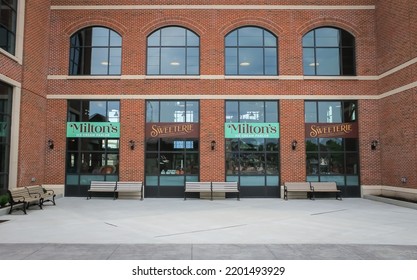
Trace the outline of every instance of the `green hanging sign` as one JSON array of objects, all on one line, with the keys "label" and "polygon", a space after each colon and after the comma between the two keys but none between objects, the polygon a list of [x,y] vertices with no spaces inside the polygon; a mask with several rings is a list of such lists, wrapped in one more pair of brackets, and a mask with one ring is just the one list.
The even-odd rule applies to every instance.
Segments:
[{"label": "green hanging sign", "polygon": [[279,138],[279,123],[225,123],[225,138]]},{"label": "green hanging sign", "polygon": [[120,122],[67,122],[67,137],[94,138],[120,138]]}]

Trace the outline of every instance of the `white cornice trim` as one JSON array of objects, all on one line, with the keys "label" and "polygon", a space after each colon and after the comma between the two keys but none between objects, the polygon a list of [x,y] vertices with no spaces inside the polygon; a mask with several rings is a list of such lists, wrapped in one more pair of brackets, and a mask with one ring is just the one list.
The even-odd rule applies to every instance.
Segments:
[{"label": "white cornice trim", "polygon": [[377,6],[373,5],[333,5],[55,5],[51,6],[51,10],[375,10]]},{"label": "white cornice trim", "polygon": [[15,87],[20,88],[21,88],[21,83],[14,80],[0,73],[0,81],[2,81]]},{"label": "white cornice trim", "polygon": [[178,99],[193,100],[197,99],[202,100],[269,100],[275,99],[282,100],[329,100],[337,99],[350,100],[360,100],[379,99],[379,96],[365,95],[247,95],[243,94],[237,95],[212,95],[190,94],[178,95],[166,94],[134,95],[101,95],[89,94],[87,95],[48,95],[46,99],[90,99],[111,100],[118,99],[122,100],[143,99],[159,99],[176,100]]}]

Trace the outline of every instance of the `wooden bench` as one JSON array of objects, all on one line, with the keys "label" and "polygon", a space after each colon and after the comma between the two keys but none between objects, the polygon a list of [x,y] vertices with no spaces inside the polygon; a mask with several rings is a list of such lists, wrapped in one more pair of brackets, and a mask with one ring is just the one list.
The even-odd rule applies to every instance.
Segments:
[{"label": "wooden bench", "polygon": [[337,186],[336,182],[311,182],[312,193],[313,197],[312,199],[315,199],[315,193],[335,193],[337,199],[342,201],[341,192],[337,187]]},{"label": "wooden bench", "polygon": [[184,200],[186,200],[186,194],[190,192],[200,192],[198,193],[205,192],[210,192],[211,195],[212,193],[211,186],[211,182],[186,182],[185,185],[184,196]]},{"label": "wooden bench", "polygon": [[139,193],[140,197],[140,200],[143,200],[143,182],[138,181],[138,182],[118,181],[116,184],[116,188],[115,191],[117,194],[117,198],[119,194],[119,193],[123,193],[127,194],[134,193]]},{"label": "wooden bench", "polygon": [[307,197],[311,199],[312,199],[312,191],[311,186],[309,182],[288,182],[284,183],[284,200],[288,200],[288,193],[291,192],[301,192],[306,193]]},{"label": "wooden bench", "polygon": [[30,194],[27,189],[28,188],[21,187],[20,188],[12,189],[8,190],[10,207],[9,214],[11,214],[13,210],[16,210],[16,206],[22,206],[22,209],[25,214],[27,214],[26,209],[27,209],[32,205],[38,205],[42,210],[42,199],[40,195],[36,194]]},{"label": "wooden bench", "polygon": [[48,190],[44,189],[41,185],[34,185],[30,186],[24,187],[28,190],[29,194],[36,194],[40,195],[42,204],[43,206],[45,202],[52,202],[54,206],[55,204],[56,206],[55,199],[56,195],[53,190]]},{"label": "wooden bench", "polygon": [[240,190],[237,182],[213,182],[211,183],[212,189],[211,201],[213,198],[213,193],[219,192],[228,193],[237,193],[237,200],[240,200]]},{"label": "wooden bench", "polygon": [[114,181],[91,181],[89,190],[88,191],[87,199],[91,199],[92,193],[97,192],[105,193],[105,192],[109,193],[113,193],[113,198],[116,199],[116,184],[118,184]]}]

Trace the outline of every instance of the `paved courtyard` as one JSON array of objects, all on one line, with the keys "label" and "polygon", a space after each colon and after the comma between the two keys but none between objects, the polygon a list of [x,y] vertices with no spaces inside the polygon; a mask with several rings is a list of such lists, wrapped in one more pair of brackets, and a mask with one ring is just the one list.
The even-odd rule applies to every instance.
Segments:
[{"label": "paved courtyard", "polygon": [[296,199],[285,201],[281,199],[254,199],[244,198],[239,201],[232,199],[210,201],[210,200],[172,198],[168,199],[146,198],[142,201],[104,198],[93,198],[89,200],[71,197],[58,199],[56,206],[45,206],[42,211],[33,205],[25,216],[22,211],[0,216],[0,220],[7,220],[0,224],[0,259],[154,259],[175,259],[179,260],[196,259],[292,259],[300,260],[321,259],[402,259],[417,260],[417,210],[397,206],[359,198],[345,198],[341,201],[330,199],[318,199],[314,201],[303,199]]}]

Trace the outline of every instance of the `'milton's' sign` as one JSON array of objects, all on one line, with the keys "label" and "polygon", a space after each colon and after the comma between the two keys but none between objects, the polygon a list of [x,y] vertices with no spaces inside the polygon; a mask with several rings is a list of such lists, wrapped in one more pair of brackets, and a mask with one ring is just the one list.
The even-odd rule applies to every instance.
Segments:
[{"label": "'milton's' sign", "polygon": [[331,124],[327,123],[305,124],[305,138],[331,138],[335,137],[346,138],[358,138],[358,126],[356,122],[351,123],[339,123],[337,124],[333,123]]},{"label": "'milton's' sign", "polygon": [[180,137],[199,138],[199,123],[147,123],[145,128],[146,132],[146,138],[163,138]]},{"label": "'milton's' sign", "polygon": [[279,138],[279,123],[225,123],[224,130],[225,128],[225,138]]},{"label": "'milton's' sign", "polygon": [[95,138],[120,138],[120,122],[67,122],[67,137]]}]

